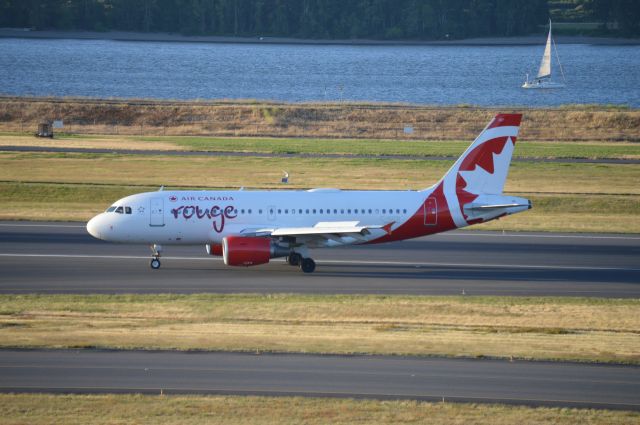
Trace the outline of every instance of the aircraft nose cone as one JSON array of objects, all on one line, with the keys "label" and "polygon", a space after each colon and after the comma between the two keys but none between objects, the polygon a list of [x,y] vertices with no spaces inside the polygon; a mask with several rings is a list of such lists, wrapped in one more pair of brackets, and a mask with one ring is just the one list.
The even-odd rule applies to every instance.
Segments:
[{"label": "aircraft nose cone", "polygon": [[94,237],[98,239],[102,239],[101,234],[100,215],[94,217],[87,223],[86,228],[88,233]]}]

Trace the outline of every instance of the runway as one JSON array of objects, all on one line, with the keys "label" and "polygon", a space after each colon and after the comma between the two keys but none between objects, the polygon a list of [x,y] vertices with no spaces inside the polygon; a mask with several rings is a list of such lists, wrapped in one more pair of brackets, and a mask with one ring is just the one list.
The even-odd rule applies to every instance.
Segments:
[{"label": "runway", "polygon": [[[479,232],[453,232],[392,244],[314,251],[318,266],[316,273],[307,275],[281,261],[249,269],[225,267],[219,258],[207,256],[203,247],[166,247],[161,270],[150,270],[148,247],[112,244],[94,239],[86,233],[83,223],[0,222],[0,293],[188,293],[199,292],[226,293],[374,293],[378,294],[513,295],[627,297],[640,297],[640,235],[609,235]],[[640,367],[631,366],[473,359],[455,359],[379,356],[343,356],[150,351],[42,350],[0,350],[0,391],[84,393],[215,394],[316,396],[480,402],[640,410]]]},{"label": "runway", "polygon": [[216,394],[318,396],[393,399],[413,399],[431,401],[457,401],[625,409],[640,410],[640,367],[625,366],[463,359],[421,358],[373,356],[332,356],[268,354],[264,355],[232,353],[110,351],[2,351],[0,355],[0,391],[11,392],[133,393],[166,394],[187,393]]},{"label": "runway", "polygon": [[464,294],[473,295],[628,297],[640,297],[640,236],[533,233],[514,233],[457,231],[403,242],[373,246],[353,247],[312,251],[318,265],[315,273],[307,275],[277,259],[266,265],[249,268],[225,267],[220,258],[207,256],[203,247],[166,247],[160,270],[150,270],[148,247],[112,244],[97,240],[88,235],[82,223],[0,222],[0,293],[191,293],[200,292],[223,293],[351,293],[448,295]]}]

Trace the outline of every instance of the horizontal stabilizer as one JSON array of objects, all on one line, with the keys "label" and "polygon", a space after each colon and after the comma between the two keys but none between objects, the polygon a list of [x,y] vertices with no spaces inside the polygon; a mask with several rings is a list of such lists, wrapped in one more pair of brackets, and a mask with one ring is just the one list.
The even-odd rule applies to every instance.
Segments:
[{"label": "horizontal stabilizer", "polygon": [[525,204],[511,203],[513,204],[506,204],[484,205],[480,205],[470,204],[465,206],[465,209],[475,210],[496,209],[508,208],[519,207],[529,207],[529,203]]}]

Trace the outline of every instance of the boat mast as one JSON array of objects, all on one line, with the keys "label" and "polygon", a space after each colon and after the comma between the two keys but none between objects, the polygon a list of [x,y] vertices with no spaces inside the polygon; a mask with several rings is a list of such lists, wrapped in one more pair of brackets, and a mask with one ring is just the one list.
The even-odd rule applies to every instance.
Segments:
[{"label": "boat mast", "polygon": [[558,63],[564,83],[566,83],[566,80],[564,71],[562,65],[560,61],[556,43],[554,39],[553,40],[552,38],[553,42],[554,49]]}]

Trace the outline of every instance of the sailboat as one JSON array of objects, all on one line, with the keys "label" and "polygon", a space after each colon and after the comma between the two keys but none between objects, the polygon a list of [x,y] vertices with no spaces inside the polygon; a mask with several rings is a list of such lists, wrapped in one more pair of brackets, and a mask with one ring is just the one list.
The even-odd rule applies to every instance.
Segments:
[{"label": "sailboat", "polygon": [[[564,73],[559,58],[555,42],[552,37],[551,21],[549,21],[549,31],[545,49],[538,72],[537,77],[530,81],[529,78],[529,74],[527,74],[525,83],[523,84],[522,88],[529,89],[552,89],[565,87],[564,80],[565,82]],[[554,48],[556,56],[563,80],[563,83],[552,81],[552,54],[551,56],[552,43]]]}]

